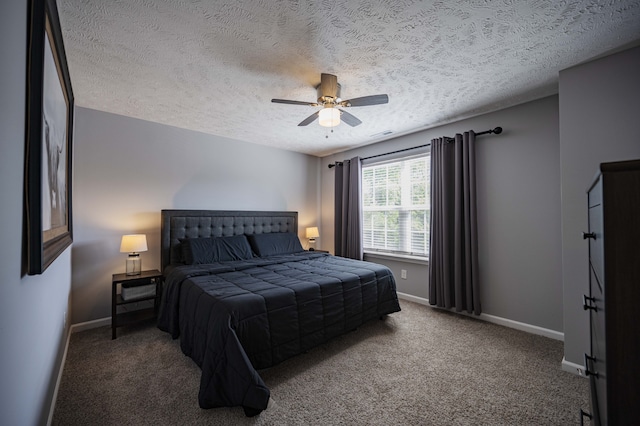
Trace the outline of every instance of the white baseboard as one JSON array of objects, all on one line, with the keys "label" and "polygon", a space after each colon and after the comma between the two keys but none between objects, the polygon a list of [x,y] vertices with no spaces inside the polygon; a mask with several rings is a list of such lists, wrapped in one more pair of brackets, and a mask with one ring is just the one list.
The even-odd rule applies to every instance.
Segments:
[{"label": "white baseboard", "polygon": [[[456,312],[450,309],[449,311],[485,321],[512,328],[557,340],[564,341],[564,333],[553,330],[500,317],[483,313],[479,316],[466,313],[467,312]],[[398,298],[410,301],[438,309],[442,309],[429,304],[428,299],[407,294],[399,292],[397,292]]]},{"label": "white baseboard", "polygon": [[49,413],[47,421],[47,426],[51,426],[55,408],[56,402],[59,389],[63,373],[70,341],[71,331],[70,329],[66,336],[66,340],[62,358],[60,364],[55,386]]},{"label": "white baseboard", "polygon": [[84,322],[72,325],[70,332],[73,333],[79,332],[103,326],[107,326],[111,325],[111,317],[105,317],[105,318]]},{"label": "white baseboard", "polygon": [[480,319],[493,323],[516,329],[538,335],[550,338],[555,340],[564,341],[564,333],[544,328],[537,326],[516,321],[483,313],[480,315]]},{"label": "white baseboard", "polygon": [[563,356],[563,359],[561,365],[562,370],[565,371],[584,377],[586,377],[584,373],[584,366],[582,365],[567,361]]},{"label": "white baseboard", "polygon": [[397,291],[397,295],[399,299],[403,299],[406,300],[420,304],[427,306],[432,306],[429,303],[428,299],[404,293],[398,292]]}]

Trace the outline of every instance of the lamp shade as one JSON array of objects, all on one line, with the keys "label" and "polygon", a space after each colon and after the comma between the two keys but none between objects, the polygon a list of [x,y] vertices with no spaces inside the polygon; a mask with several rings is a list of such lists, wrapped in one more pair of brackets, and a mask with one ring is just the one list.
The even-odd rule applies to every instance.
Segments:
[{"label": "lamp shade", "polygon": [[137,253],[147,251],[147,243],[145,234],[133,234],[129,235],[123,235],[120,248],[120,252],[125,253]]},{"label": "lamp shade", "polygon": [[313,239],[319,237],[319,232],[318,227],[307,227],[306,230],[306,238],[311,239]]},{"label": "lamp shade", "polygon": [[336,108],[324,108],[319,111],[319,124],[324,127],[332,127],[336,126],[340,124],[340,111]]}]

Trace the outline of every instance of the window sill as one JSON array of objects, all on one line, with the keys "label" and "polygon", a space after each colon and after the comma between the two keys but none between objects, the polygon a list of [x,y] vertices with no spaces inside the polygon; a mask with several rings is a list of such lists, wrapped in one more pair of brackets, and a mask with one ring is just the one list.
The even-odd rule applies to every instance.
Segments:
[{"label": "window sill", "polygon": [[373,252],[369,252],[365,251],[364,253],[367,258],[372,258],[385,259],[417,264],[424,265],[428,265],[429,263],[428,259],[426,258],[408,255],[393,254],[385,253]]}]

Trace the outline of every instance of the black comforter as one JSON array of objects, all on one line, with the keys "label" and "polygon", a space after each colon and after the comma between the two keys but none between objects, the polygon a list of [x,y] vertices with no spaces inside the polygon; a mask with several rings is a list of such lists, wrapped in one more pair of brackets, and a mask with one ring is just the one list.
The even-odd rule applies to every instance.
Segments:
[{"label": "black comforter", "polygon": [[256,371],[271,366],[357,327],[366,321],[400,310],[396,294],[394,277],[389,269],[381,265],[311,252],[238,261],[189,266],[170,266],[166,272],[165,284],[158,324],[159,328],[170,333],[173,338],[180,337],[181,350],[193,359],[202,370],[198,404],[203,408],[226,406],[243,406],[247,415],[255,415],[266,408],[270,392]]}]

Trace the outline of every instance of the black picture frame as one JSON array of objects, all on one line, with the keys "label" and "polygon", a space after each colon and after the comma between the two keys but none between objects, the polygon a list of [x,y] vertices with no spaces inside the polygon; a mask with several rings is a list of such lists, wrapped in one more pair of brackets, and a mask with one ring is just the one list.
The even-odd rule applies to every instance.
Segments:
[{"label": "black picture frame", "polygon": [[41,274],[72,242],[72,170],[74,98],[66,58],[57,8],[55,0],[29,0],[26,105],[25,200],[25,218],[27,269],[29,275]]}]

